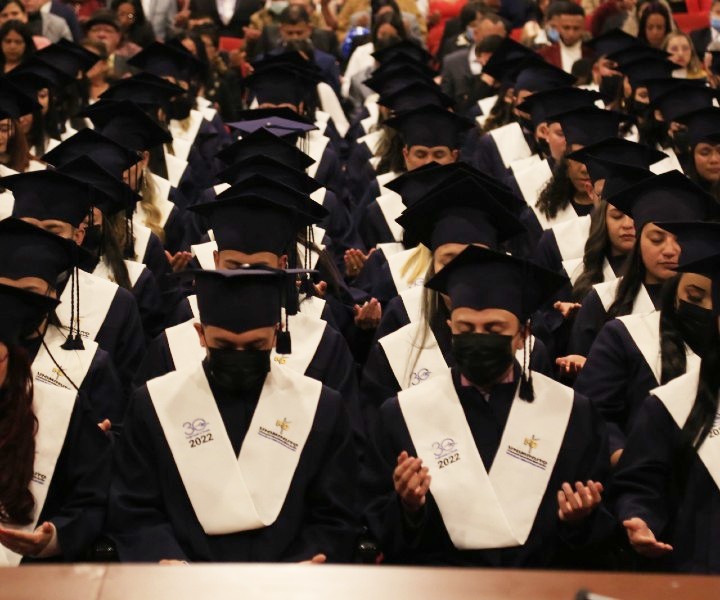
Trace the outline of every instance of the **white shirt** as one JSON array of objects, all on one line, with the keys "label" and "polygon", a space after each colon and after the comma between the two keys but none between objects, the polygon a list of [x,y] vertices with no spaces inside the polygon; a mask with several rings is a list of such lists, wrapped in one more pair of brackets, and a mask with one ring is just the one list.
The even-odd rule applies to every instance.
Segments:
[{"label": "white shirt", "polygon": [[473,75],[480,75],[482,72],[482,65],[478,62],[475,50],[476,46],[474,43],[469,50],[468,58],[470,70]]},{"label": "white shirt", "polygon": [[563,71],[570,73],[573,65],[576,61],[582,58],[582,39],[572,46],[567,46],[560,41],[559,44],[561,56],[561,64]]},{"label": "white shirt", "polygon": [[216,0],[216,4],[219,16],[224,25],[228,25],[232,19],[234,13],[236,1],[234,0]]}]

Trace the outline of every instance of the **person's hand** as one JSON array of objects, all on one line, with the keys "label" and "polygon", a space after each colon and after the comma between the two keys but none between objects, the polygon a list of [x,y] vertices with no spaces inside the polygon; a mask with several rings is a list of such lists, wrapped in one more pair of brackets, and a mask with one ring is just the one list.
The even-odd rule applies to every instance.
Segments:
[{"label": "person's hand", "polygon": [[558,301],[553,304],[553,308],[558,311],[562,314],[563,318],[567,319],[575,312],[580,309],[582,305],[580,303],[568,302],[564,302]]},{"label": "person's hand", "polygon": [[345,270],[348,277],[353,278],[359,274],[368,259],[375,249],[371,249],[369,253],[365,255],[360,249],[347,249],[344,255]]},{"label": "person's hand", "polygon": [[672,551],[673,547],[671,545],[658,541],[653,533],[649,528],[644,520],[634,517],[623,522],[630,544],[637,553],[648,558],[655,558],[660,557]]},{"label": "person's hand", "polygon": [[619,461],[621,456],[622,456],[623,450],[624,449],[618,449],[611,454],[610,458],[610,462],[612,467],[615,467]]},{"label": "person's hand", "polygon": [[557,492],[558,506],[558,516],[561,521],[568,522],[576,522],[585,519],[601,502],[601,495],[603,491],[603,486],[601,482],[588,481],[586,485],[581,482],[575,482],[575,489],[567,482],[563,483],[561,490]]},{"label": "person's hand", "polygon": [[181,271],[186,268],[189,263],[192,259],[192,252],[180,251],[174,254],[170,254],[166,249],[165,254],[173,272],[177,272]]},{"label": "person's hand", "polygon": [[98,427],[105,433],[109,432],[111,428],[111,421],[108,419],[104,419],[103,421],[98,424]]},{"label": "person's hand", "polygon": [[580,355],[569,355],[564,357],[560,357],[556,359],[556,366],[558,366],[564,374],[573,375],[577,375],[582,370],[587,358]]},{"label": "person's hand", "polygon": [[162,566],[188,566],[188,563],[185,561],[174,559],[163,559],[158,562]]},{"label": "person's hand", "polygon": [[244,36],[246,43],[252,41],[259,39],[261,35],[261,31],[253,27],[243,27]]},{"label": "person's hand", "polygon": [[174,22],[175,27],[183,29],[187,26],[191,15],[190,9],[185,9],[177,12],[175,17]]},{"label": "person's hand", "polygon": [[327,292],[327,286],[328,288],[327,282],[321,280],[318,284],[314,284],[315,295],[320,298],[324,298]]},{"label": "person's hand", "polygon": [[410,457],[406,451],[402,451],[398,457],[397,464],[393,474],[394,487],[406,511],[410,513],[416,513],[425,505],[427,493],[431,482],[431,478],[428,473],[428,468],[422,466],[422,460],[414,457]]},{"label": "person's hand", "polygon": [[327,560],[327,558],[325,554],[320,553],[313,556],[310,560],[302,561],[301,560],[300,564],[324,564]]},{"label": "person's hand", "polygon": [[19,555],[32,557],[41,554],[51,541],[55,534],[55,528],[53,524],[49,522],[45,522],[36,528],[33,533],[4,528],[0,528],[0,544]]},{"label": "person's hand", "polygon": [[598,76],[603,77],[617,75],[622,75],[617,69],[617,64],[609,59],[604,57],[596,61],[596,67],[598,71]]},{"label": "person's hand", "polygon": [[376,329],[380,322],[382,314],[382,307],[378,300],[374,298],[364,303],[363,306],[355,305],[353,309],[354,313],[354,322],[357,327],[364,330]]}]

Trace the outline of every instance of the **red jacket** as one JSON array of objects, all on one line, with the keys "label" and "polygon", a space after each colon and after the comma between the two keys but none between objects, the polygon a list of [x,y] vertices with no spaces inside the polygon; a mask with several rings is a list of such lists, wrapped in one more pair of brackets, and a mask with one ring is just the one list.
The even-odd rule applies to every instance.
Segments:
[{"label": "red jacket", "polygon": [[[549,63],[557,67],[562,69],[562,63],[560,47],[558,41],[549,46],[543,47],[539,52],[542,57]],[[591,49],[582,45],[582,58],[593,58],[593,53]]]}]

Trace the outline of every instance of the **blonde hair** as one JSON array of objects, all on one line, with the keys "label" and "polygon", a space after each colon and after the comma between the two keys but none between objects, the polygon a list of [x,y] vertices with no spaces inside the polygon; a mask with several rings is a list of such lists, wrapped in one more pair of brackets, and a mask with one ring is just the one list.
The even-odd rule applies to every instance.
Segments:
[{"label": "blonde hair", "polygon": [[152,232],[158,236],[164,244],[165,238],[165,232],[160,224],[162,215],[160,210],[157,206],[155,201],[157,197],[158,191],[156,186],[149,176],[149,170],[145,167],[142,174],[141,196],[140,205],[144,213],[144,223]]},{"label": "blonde hair", "polygon": [[419,244],[414,250],[400,270],[400,273],[403,279],[410,282],[414,282],[425,275],[429,265],[432,264],[432,252],[426,246]]},{"label": "blonde hair", "polygon": [[705,78],[707,75],[703,65],[696,52],[692,40],[689,35],[684,32],[679,30],[675,31],[671,31],[666,37],[662,45],[662,49],[667,51],[671,39],[680,37],[685,39],[689,46],[691,53],[690,61],[686,69],[687,73],[685,78],[690,79],[696,79]]}]

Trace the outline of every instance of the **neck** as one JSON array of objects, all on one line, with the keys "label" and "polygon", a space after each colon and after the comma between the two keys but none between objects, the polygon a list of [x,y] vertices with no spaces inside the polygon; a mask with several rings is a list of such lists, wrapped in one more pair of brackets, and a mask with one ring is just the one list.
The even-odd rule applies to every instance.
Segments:
[{"label": "neck", "polygon": [[593,203],[587,193],[583,192],[577,192],[577,190],[573,198],[574,202],[581,205],[589,205]]}]

